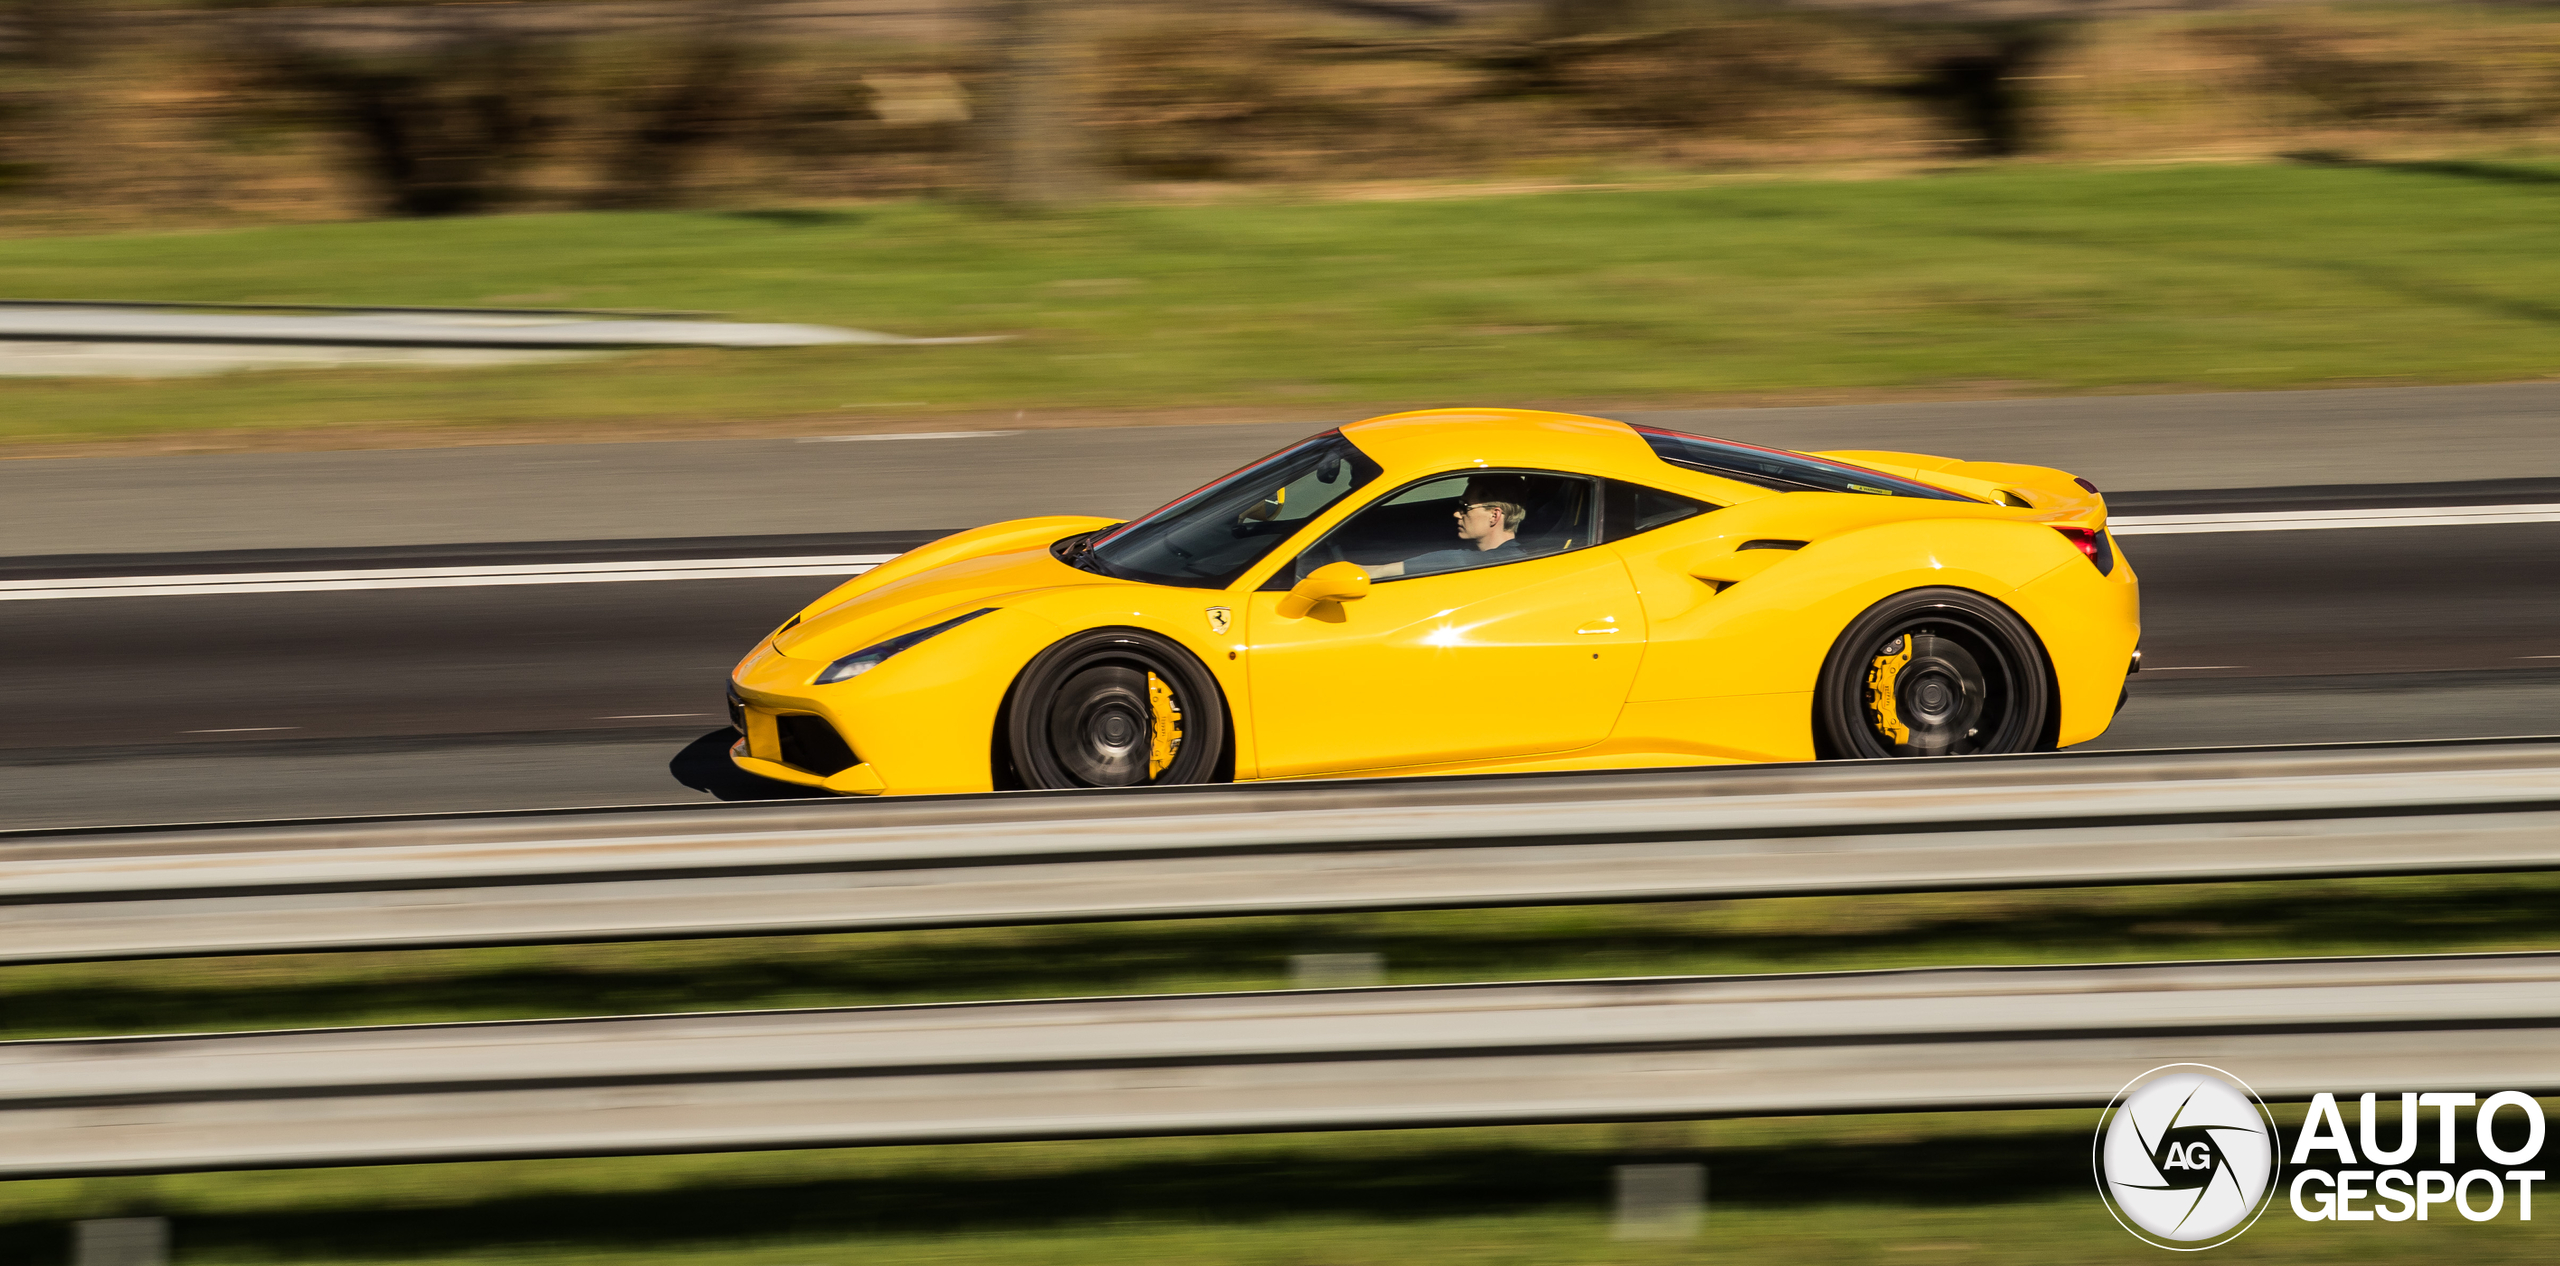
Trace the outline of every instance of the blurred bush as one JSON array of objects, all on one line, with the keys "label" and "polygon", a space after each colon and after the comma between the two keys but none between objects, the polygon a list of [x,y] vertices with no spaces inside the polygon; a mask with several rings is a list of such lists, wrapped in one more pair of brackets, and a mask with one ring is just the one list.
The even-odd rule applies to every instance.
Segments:
[{"label": "blurred bush", "polygon": [[2483,24],[2451,25],[2371,14],[2323,15],[2235,23],[2208,29],[2206,38],[2243,55],[2254,64],[2257,85],[2291,107],[2299,121],[2473,129],[2516,129],[2560,121],[2560,25],[2512,18]]},{"label": "blurred bush", "polygon": [[1822,24],[1779,18],[1743,16],[1703,25],[1686,25],[1610,38],[1569,39],[1547,57],[1552,90],[1570,99],[1594,119],[1646,128],[1673,131],[1748,132],[1837,93],[1868,69],[1859,48]]},{"label": "blurred bush", "polygon": [[2335,10],[2308,5],[2094,15],[2063,0],[1783,6],[1739,0],[1557,0],[1468,6],[1443,0],[1231,0],[1168,11],[1131,0],[1027,1],[872,11],[799,0],[537,0],[514,4],[141,0],[111,8],[57,0],[0,0],[0,221],[19,225],[452,214],[507,208],[641,206],[1106,188],[1109,182],[1535,179],[2039,154],[2070,158],[2268,157],[2306,149],[2511,147],[2560,139],[2560,12],[2442,7]]},{"label": "blurred bush", "polygon": [[346,151],[345,164],[371,189],[371,200],[384,214],[430,216],[486,211],[512,200],[517,179],[547,137],[558,130],[569,60],[559,42],[494,21],[483,12],[465,8],[432,12],[430,21],[356,30],[311,23],[266,21],[223,31],[234,94],[259,104],[268,117],[332,131]]},{"label": "blurred bush", "polygon": [[1108,137],[1108,160],[1131,175],[1161,179],[1224,179],[1273,173],[1269,151],[1310,145],[1330,149],[1372,120],[1352,103],[1320,91],[1306,56],[1265,32],[1232,26],[1186,25],[1146,29],[1108,41],[1104,47],[1096,114]]},{"label": "blurred bush", "polygon": [[1123,175],[1147,180],[1308,179],[1329,172],[1348,177],[1442,169],[1470,143],[1454,134],[1448,98],[1460,79],[1432,65],[1432,53],[1404,46],[1338,45],[1305,38],[1280,24],[1214,20],[1134,27],[1102,42],[1094,72],[1094,120],[1104,140],[1101,156]]},{"label": "blurred bush", "polygon": [[1846,83],[1873,70],[1860,38],[1836,20],[1763,9],[1672,0],[1611,0],[1590,4],[1551,0],[1515,31],[1495,38],[1469,60],[1483,74],[1482,97],[1549,98],[1599,121],[1657,130],[1744,131],[1842,92]]}]

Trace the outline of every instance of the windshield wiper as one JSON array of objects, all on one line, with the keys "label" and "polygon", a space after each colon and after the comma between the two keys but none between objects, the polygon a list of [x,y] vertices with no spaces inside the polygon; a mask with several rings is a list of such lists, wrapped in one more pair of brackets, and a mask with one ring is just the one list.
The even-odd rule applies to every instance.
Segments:
[{"label": "windshield wiper", "polygon": [[1077,568],[1105,576],[1115,576],[1091,551],[1093,543],[1100,535],[1122,525],[1114,524],[1061,540],[1052,547],[1053,556]]}]

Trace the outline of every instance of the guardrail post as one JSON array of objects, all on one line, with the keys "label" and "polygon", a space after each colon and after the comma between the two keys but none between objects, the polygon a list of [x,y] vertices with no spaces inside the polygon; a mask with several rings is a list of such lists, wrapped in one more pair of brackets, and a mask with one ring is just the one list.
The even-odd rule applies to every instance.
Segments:
[{"label": "guardrail post", "polygon": [[74,1224],[72,1266],[166,1266],[168,1259],[169,1229],[166,1217],[136,1217],[81,1220]]},{"label": "guardrail post", "polygon": [[1618,1165],[1614,1171],[1615,1200],[1614,1239],[1691,1239],[1698,1235],[1705,1221],[1706,1170],[1698,1163]]}]

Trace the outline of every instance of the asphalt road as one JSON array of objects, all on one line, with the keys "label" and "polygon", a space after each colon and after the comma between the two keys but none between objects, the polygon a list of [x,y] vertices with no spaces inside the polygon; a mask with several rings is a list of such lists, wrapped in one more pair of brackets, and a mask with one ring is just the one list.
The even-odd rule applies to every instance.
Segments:
[{"label": "asphalt road", "polygon": [[[0,556],[369,547],[885,531],[965,527],[1043,512],[1131,516],[1336,421],[1316,419],[1275,424],[1045,429],[962,438],[756,439],[0,461]],[[2560,382],[2476,386],[1622,413],[1615,416],[1794,449],[1883,448],[2060,466],[2114,489],[2219,489],[2560,477]]]},{"label": "asphalt road", "polygon": [[[0,690],[0,827],[641,803],[776,793],[726,767],[720,687],[728,666],[778,618],[830,583],[822,578],[791,578],[0,602],[0,661],[14,666]],[[2560,732],[2560,523],[2143,536],[2124,543],[2145,581],[2147,663],[2128,709],[2098,746],[2111,748],[2432,738]],[[2285,493],[2127,497],[2163,509],[2287,502]],[[2335,504],[2340,498],[2304,493],[2293,504]]]},{"label": "asphalt road", "polygon": [[[743,648],[828,580],[777,578],[0,602],[0,828],[655,802],[763,793],[720,760],[721,678]],[[881,552],[947,530],[1032,513],[1134,514],[1329,423],[1022,430],[1019,434],[741,440],[0,461],[0,581],[313,567],[471,566]],[[2119,748],[2560,733],[2560,523],[2145,536],[2126,543],[2145,579],[2148,671],[2103,746]],[[2058,465],[2096,479],[2119,514],[2560,502],[2560,382],[2458,387],[1693,411],[1619,416],[1799,449],[1895,448]]]}]

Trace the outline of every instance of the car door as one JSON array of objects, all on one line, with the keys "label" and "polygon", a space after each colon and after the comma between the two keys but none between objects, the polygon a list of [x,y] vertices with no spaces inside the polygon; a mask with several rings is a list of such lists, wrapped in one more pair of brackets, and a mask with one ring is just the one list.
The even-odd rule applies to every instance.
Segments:
[{"label": "car door", "polygon": [[[1597,491],[1588,480],[1546,472],[1479,472],[1427,480],[1382,497],[1316,543],[1248,600],[1248,673],[1260,776],[1280,777],[1539,755],[1589,746],[1609,735],[1643,654],[1643,614],[1629,573],[1612,551],[1593,549]],[[1531,502],[1519,551],[1489,551],[1482,566],[1376,579],[1363,598],[1323,604],[1296,619],[1282,613],[1285,590],[1303,572],[1337,559],[1373,566],[1461,544],[1450,536],[1452,510],[1506,477]]]}]

